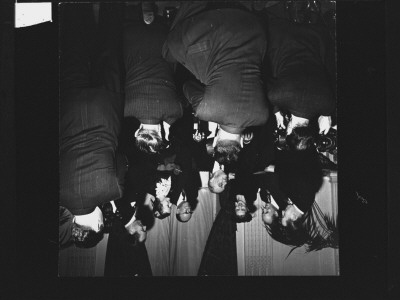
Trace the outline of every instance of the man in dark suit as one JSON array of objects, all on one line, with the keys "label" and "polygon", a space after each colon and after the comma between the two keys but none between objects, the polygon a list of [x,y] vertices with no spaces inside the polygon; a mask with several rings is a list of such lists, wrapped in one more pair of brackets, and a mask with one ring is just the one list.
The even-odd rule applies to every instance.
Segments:
[{"label": "man in dark suit", "polygon": [[264,30],[255,17],[245,10],[236,8],[224,8],[216,9],[208,2],[186,2],[181,4],[163,48],[163,55],[167,60],[180,63],[192,73],[197,78],[197,82],[188,82],[184,84],[183,90],[193,109],[195,116],[201,120],[214,122],[220,125],[220,129],[214,143],[215,154],[214,158],[222,164],[226,164],[237,160],[241,147],[242,134],[246,127],[264,124],[268,117],[268,109],[261,79],[261,67],[266,48],[266,38]]},{"label": "man in dark suit", "polygon": [[[330,76],[326,66],[327,43],[325,37],[328,33],[322,31],[323,27],[312,24],[296,24],[283,18],[278,18],[270,14],[268,18],[268,32],[269,42],[267,51],[268,77],[268,98],[273,106],[273,111],[276,117],[278,127],[286,130],[286,134],[290,138],[295,150],[303,150],[309,147],[309,141],[317,132],[319,126],[319,133],[326,134],[332,125],[331,116],[335,111],[336,102]],[[284,115],[288,115],[288,122],[285,121]]]},{"label": "man in dark suit", "polygon": [[136,144],[141,150],[150,153],[157,153],[162,151],[163,146],[162,129],[166,134],[163,138],[168,139],[169,126],[182,116],[182,106],[176,90],[172,65],[163,59],[161,54],[161,50],[168,33],[168,27],[164,20],[161,16],[155,15],[150,22],[146,23],[143,19],[141,6],[129,7],[130,11],[130,18],[124,23],[123,46],[123,54],[126,73],[124,117],[133,117],[140,121],[139,129],[135,132]]},{"label": "man in dark suit", "polygon": [[[72,3],[64,3],[60,9],[60,48],[61,52],[60,59],[60,205],[68,209],[74,216],[74,223],[100,233],[103,226],[103,217],[99,207],[103,204],[120,197],[122,193],[121,189],[116,179],[115,156],[123,110],[118,64],[115,58],[116,49],[108,48],[109,44],[96,47],[103,38],[107,40],[110,36],[103,32],[101,24],[96,24],[92,4],[79,5]],[[117,70],[114,74],[111,70]]]}]

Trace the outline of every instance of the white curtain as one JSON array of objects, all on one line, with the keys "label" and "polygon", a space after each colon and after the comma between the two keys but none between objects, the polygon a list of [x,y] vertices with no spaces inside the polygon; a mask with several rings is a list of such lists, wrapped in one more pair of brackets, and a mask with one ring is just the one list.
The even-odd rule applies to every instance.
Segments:
[{"label": "white curtain", "polygon": [[170,268],[170,244],[171,220],[175,218],[176,208],[174,205],[171,209],[171,215],[161,220],[156,218],[154,225],[150,230],[148,230],[146,242],[145,243],[148,254],[149,260],[151,265],[152,271],[153,276],[167,276],[171,275]]},{"label": "white curtain", "polygon": [[154,276],[196,276],[199,268],[206,243],[217,212],[217,207],[218,196],[210,192],[207,186],[208,179],[202,176],[203,186],[199,191],[198,196],[198,204],[191,218],[188,222],[184,223],[179,222],[176,218],[176,206],[173,205],[170,216],[162,220],[156,219],[154,227],[149,230],[147,236],[146,245],[152,270]]}]

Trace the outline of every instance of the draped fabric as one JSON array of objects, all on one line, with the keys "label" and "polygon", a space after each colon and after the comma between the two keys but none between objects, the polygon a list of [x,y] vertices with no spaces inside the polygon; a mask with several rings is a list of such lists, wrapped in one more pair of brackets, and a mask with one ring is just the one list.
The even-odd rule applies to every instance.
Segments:
[{"label": "draped fabric", "polygon": [[163,220],[156,219],[154,225],[148,232],[146,242],[146,246],[152,270],[153,276],[196,276],[198,271],[203,253],[216,213],[216,201],[218,201],[218,196],[212,193],[206,188],[202,187],[198,193],[198,203],[191,218],[188,222],[184,223],[179,222],[176,218],[176,206],[172,205],[171,215]]},{"label": "draped fabric", "polygon": [[147,237],[145,242],[152,271],[153,276],[171,276],[170,267],[170,245],[171,219],[175,218],[176,206],[171,206],[171,215],[163,219],[156,218],[153,227],[147,231]]},{"label": "draped fabric", "polygon": [[217,200],[217,195],[212,193],[206,188],[199,189],[198,198],[198,204],[191,218],[188,222],[184,223],[179,222],[175,217],[172,219],[171,226],[170,265],[172,275],[177,276],[195,276],[197,275],[201,260],[208,237],[213,224],[215,211],[215,203]]}]

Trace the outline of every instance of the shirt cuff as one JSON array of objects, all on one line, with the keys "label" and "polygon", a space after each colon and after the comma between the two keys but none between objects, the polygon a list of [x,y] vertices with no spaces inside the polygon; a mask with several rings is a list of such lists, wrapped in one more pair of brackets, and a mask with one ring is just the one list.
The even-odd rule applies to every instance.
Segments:
[{"label": "shirt cuff", "polygon": [[216,161],[215,160],[212,172],[213,173],[221,169],[220,164]]},{"label": "shirt cuff", "polygon": [[171,125],[164,121],[163,120],[163,124],[165,135],[165,139],[169,141],[169,137],[170,127]]},{"label": "shirt cuff", "polygon": [[136,215],[135,217],[136,212],[132,217],[130,221],[125,225],[125,228],[128,228],[135,220],[136,222]]},{"label": "shirt cuff", "polygon": [[277,209],[279,209],[279,206],[273,198],[271,194],[271,204]]},{"label": "shirt cuff", "polygon": [[115,204],[114,201],[110,201],[111,204],[113,209],[113,213],[115,213],[117,209]]}]

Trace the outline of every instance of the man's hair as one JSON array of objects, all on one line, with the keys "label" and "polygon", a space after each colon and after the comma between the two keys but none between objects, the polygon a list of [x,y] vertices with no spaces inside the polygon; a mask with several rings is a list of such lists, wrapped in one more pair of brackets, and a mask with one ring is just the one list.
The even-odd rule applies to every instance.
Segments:
[{"label": "man's hair", "polygon": [[146,129],[141,128],[138,132],[138,133],[136,137],[136,145],[139,150],[149,154],[160,153],[164,148],[164,144],[162,139],[156,130],[152,130]]},{"label": "man's hair", "polygon": [[252,220],[252,216],[250,212],[249,211],[248,209],[244,215],[237,216],[236,211],[235,212],[235,217],[236,223],[240,223],[249,222]]},{"label": "man's hair", "polygon": [[157,212],[156,211],[160,214],[158,218],[160,219],[164,219],[166,217],[170,215],[170,213],[163,213],[163,206],[161,200],[157,198],[156,197],[153,203],[153,212]]},{"label": "man's hair", "polygon": [[276,219],[270,224],[264,224],[265,227],[268,233],[274,240],[287,245],[292,246],[299,247],[303,245],[308,241],[309,237],[305,228],[304,227],[298,228],[300,229],[294,230],[289,227],[285,227],[281,224],[280,219]]},{"label": "man's hair", "polygon": [[[281,243],[291,246],[300,247],[307,243],[310,240],[312,227],[312,219],[310,213],[307,213],[302,217],[293,222],[288,221],[289,226],[284,227],[281,222],[281,218],[276,218],[272,224],[264,224],[265,227],[269,235],[275,240]],[[295,226],[292,224],[295,223]]]},{"label": "man's hair", "polygon": [[95,231],[85,226],[80,225],[73,222],[72,227],[72,238],[76,246],[82,248],[90,248],[96,246],[100,241],[103,237],[103,230],[103,226],[100,231],[96,233]]},{"label": "man's hair", "polygon": [[289,219],[287,221],[287,226],[291,231],[295,231],[300,229],[303,228],[304,224],[307,214],[304,214],[300,216],[295,220]]},{"label": "man's hair", "polygon": [[241,151],[240,143],[236,141],[228,140],[219,140],[216,144],[214,148],[214,159],[220,164],[226,165],[237,161],[239,156],[239,152]]},{"label": "man's hair", "polygon": [[215,191],[215,188],[213,184],[212,186],[212,180],[209,180],[208,182],[208,186],[209,190],[213,193],[218,194],[222,193],[224,190],[223,190],[220,192],[219,193]]},{"label": "man's hair", "polygon": [[314,140],[317,132],[316,131],[315,126],[308,125],[310,126],[300,126],[294,127],[291,133],[291,134],[286,137],[286,142],[288,146],[289,150],[306,150],[311,148],[314,147]]}]

